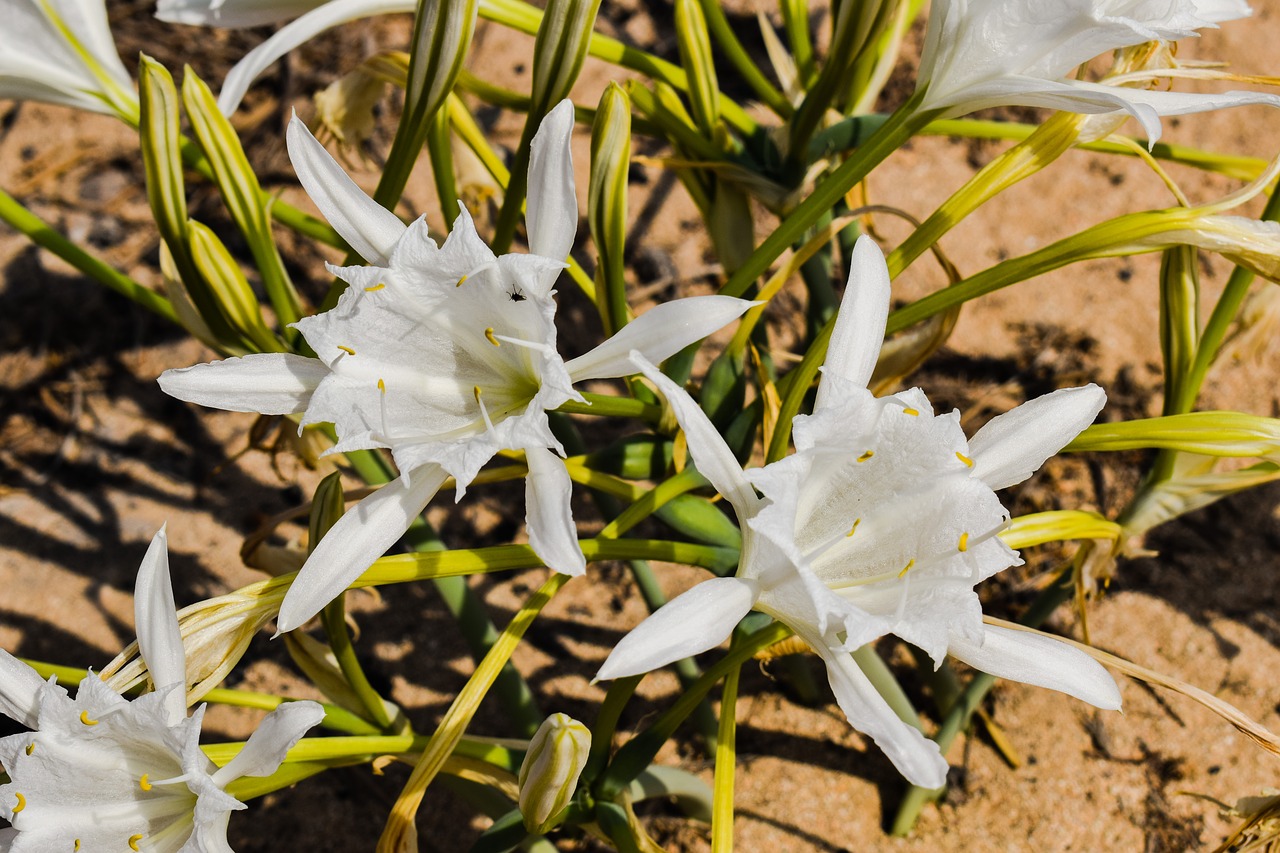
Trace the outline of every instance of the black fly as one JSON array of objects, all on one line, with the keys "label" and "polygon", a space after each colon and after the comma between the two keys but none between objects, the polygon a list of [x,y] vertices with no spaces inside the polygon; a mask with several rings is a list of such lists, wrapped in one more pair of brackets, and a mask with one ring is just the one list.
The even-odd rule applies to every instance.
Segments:
[{"label": "black fly", "polygon": [[517,285],[513,284],[510,292],[509,290],[509,295],[510,301],[517,303],[525,301],[527,298],[525,294],[521,291]]}]

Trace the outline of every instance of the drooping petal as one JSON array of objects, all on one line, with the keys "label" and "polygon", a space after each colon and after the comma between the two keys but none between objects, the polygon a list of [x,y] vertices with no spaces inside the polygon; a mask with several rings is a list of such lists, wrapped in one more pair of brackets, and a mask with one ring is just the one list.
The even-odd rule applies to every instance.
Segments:
[{"label": "drooping petal", "polygon": [[528,182],[526,223],[530,252],[557,260],[564,260],[571,250],[577,228],[578,210],[570,143],[574,122],[574,109],[571,100],[565,99],[547,114],[531,142]]},{"label": "drooping petal", "polygon": [[0,713],[30,729],[36,729],[39,706],[39,693],[46,682],[32,668],[4,650],[0,648]]},{"label": "drooping petal", "polygon": [[253,81],[282,56],[329,28],[360,18],[383,14],[414,11],[417,6],[416,0],[332,0],[305,14],[278,31],[269,39],[247,54],[228,72],[219,97],[219,108],[226,116],[234,113]]},{"label": "drooping petal", "polygon": [[399,539],[439,489],[448,475],[439,466],[429,465],[414,471],[409,485],[403,475],[362,500],[344,514],[316,546],[285,596],[277,622],[278,633],[285,633],[299,627],[340,594],[392,545]]},{"label": "drooping petal", "polygon": [[162,526],[153,538],[139,568],[135,588],[135,620],[140,656],[147,667],[156,690],[181,686],[168,692],[165,701],[165,709],[171,721],[175,723],[186,717],[186,691],[185,656],[177,615],[169,568],[166,527]]},{"label": "drooping petal", "polygon": [[[832,334],[823,368],[823,375],[835,375],[849,382],[865,388],[870,380],[883,342],[890,300],[890,280],[885,260],[879,248],[869,236],[863,235],[857,241],[851,257],[849,278]],[[817,392],[814,412],[820,411],[832,402],[829,383],[820,382]]]},{"label": "drooping petal", "polygon": [[973,459],[972,475],[981,478],[993,491],[1022,482],[1091,423],[1105,405],[1106,393],[1095,384],[1081,387],[1062,389],[1029,401],[993,419],[980,429],[969,441],[970,454]]},{"label": "drooping petal", "polygon": [[574,382],[590,379],[616,378],[633,374],[636,370],[629,353],[636,351],[652,364],[658,364],[693,343],[711,334],[739,317],[756,303],[731,297],[715,295],[684,298],[660,304],[641,315],[592,350],[568,362],[566,366]]},{"label": "drooping petal", "polygon": [[526,480],[526,522],[530,545],[535,553],[554,571],[578,577],[585,573],[586,564],[577,539],[577,534],[570,503],[572,483],[563,461],[548,449],[541,447],[532,447],[525,450],[529,471]]},{"label": "drooping petal", "polygon": [[596,680],[610,680],[644,673],[713,648],[725,640],[737,624],[750,610],[758,594],[756,583],[734,577],[723,577],[703,581],[665,604],[629,633],[617,644],[597,673]]},{"label": "drooping petal", "polygon": [[935,789],[945,784],[947,765],[936,742],[928,739],[918,730],[900,719],[863,673],[849,653],[829,648],[824,643],[806,639],[825,661],[830,684],[839,705],[853,727],[871,737],[908,782],[924,788]]},{"label": "drooping petal", "polygon": [[1045,635],[986,625],[981,643],[954,633],[948,646],[951,655],[977,669],[998,677],[1060,691],[1105,710],[1120,710],[1121,698],[1115,681],[1099,663],[1082,651]]},{"label": "drooping petal", "polygon": [[284,353],[256,354],[166,371],[159,376],[158,382],[165,393],[182,400],[224,410],[268,414],[294,414],[305,410],[315,389],[330,372],[326,365],[317,359]]},{"label": "drooping petal", "polygon": [[360,189],[295,114],[289,124],[287,132],[287,144],[290,157],[300,181],[325,218],[360,256],[372,264],[387,266],[393,248],[406,231],[406,226],[395,214],[381,206]]},{"label": "drooping petal", "polygon": [[739,519],[744,521],[754,515],[760,505],[760,501],[736,458],[707,416],[688,394],[638,353],[633,351],[632,358],[636,368],[652,381],[667,400],[686,435],[689,451],[699,472],[733,505]]},{"label": "drooping petal", "polygon": [[309,700],[283,703],[266,716],[238,754],[227,764],[213,774],[213,782],[222,787],[243,776],[267,776],[274,772],[284,760],[287,753],[307,731],[323,720],[326,711],[317,703]]},{"label": "drooping petal", "polygon": [[323,4],[327,0],[158,0],[155,17],[169,23],[223,27],[230,28],[259,26],[279,22],[302,14]]}]

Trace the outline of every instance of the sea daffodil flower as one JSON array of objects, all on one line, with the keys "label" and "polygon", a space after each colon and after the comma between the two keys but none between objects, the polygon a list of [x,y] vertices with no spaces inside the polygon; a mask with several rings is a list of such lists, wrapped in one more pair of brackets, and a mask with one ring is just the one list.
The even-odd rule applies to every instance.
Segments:
[{"label": "sea daffodil flower", "polygon": [[974,584],[1022,561],[997,536],[1009,518],[994,491],[1021,482],[1095,419],[1106,398],[1096,385],[1061,390],[1029,402],[993,420],[967,440],[957,412],[937,416],[919,388],[877,399],[867,389],[885,331],[890,289],[883,255],[865,236],[855,246],[848,285],[830,343],[812,415],[795,418],[796,454],[745,473],[715,428],[688,394],[637,356],[637,364],[664,394],[683,430],[696,467],[732,505],[743,528],[743,548],[737,575],[702,582],[661,608],[619,642],[597,674],[601,680],[635,675],[718,646],[751,608],[769,614],[793,629],[824,661],[836,699],[854,727],[870,735],[911,783],[931,788],[943,785],[946,767],[936,745],[897,717],[852,659],[849,652],[889,632],[923,648],[939,665],[947,653],[996,676],[1061,690],[1103,708],[1119,708],[1119,695],[1113,679],[1088,655],[1053,639],[984,625]]},{"label": "sea daffodil flower", "polygon": [[41,101],[92,111],[136,118],[138,108],[130,77],[120,60],[108,26],[105,4],[100,0],[10,0],[2,5],[7,17],[0,31],[0,98]]},{"label": "sea daffodil flower", "polygon": [[334,451],[389,447],[402,475],[355,506],[316,547],[283,602],[277,628],[284,633],[302,624],[336,596],[402,535],[449,475],[455,478],[459,499],[480,468],[500,449],[523,449],[528,463],[526,520],[531,547],[551,568],[571,575],[586,570],[569,505],[571,483],[545,412],[579,397],[572,383],[635,373],[628,354],[635,348],[657,363],[735,319],[753,303],[723,296],[692,297],[656,306],[593,350],[566,363],[556,351],[554,284],[573,242],[578,214],[569,144],[574,121],[572,104],[566,99],[547,116],[532,142],[526,223],[531,253],[496,256],[481,240],[464,208],[442,247],[429,238],[423,218],[408,226],[360,191],[296,118],[288,131],[290,154],[302,183],[332,225],[370,265],[331,269],[350,285],[335,309],[296,324],[318,359],[289,354],[258,354],[164,373],[159,384],[172,396],[217,408],[271,414],[305,413],[301,423],[333,422],[340,439]]},{"label": "sea daffodil flower", "polygon": [[73,700],[52,678],[47,683],[30,667],[0,649],[0,712],[32,730],[0,739],[0,761],[12,781],[0,787],[0,815],[13,826],[0,830],[0,850],[15,853],[46,853],[50,851],[231,851],[225,836],[231,811],[246,807],[224,789],[242,776],[265,776],[275,771],[292,745],[325,715],[314,701],[288,703],[269,714],[232,762],[219,769],[201,751],[198,743],[204,706],[187,717],[184,659],[169,575],[165,531],[154,537],[141,565],[136,586],[135,613],[139,643],[157,689],[130,702],[108,687],[92,671],[83,679]]},{"label": "sea daffodil flower", "polygon": [[1240,91],[1211,94],[1184,93],[1107,85],[1067,78],[1081,64],[1110,51],[1152,41],[1171,41],[1196,35],[1198,30],[1251,14],[1248,4],[1236,0],[937,0],[932,4],[920,67],[918,89],[923,93],[922,110],[942,110],[945,118],[999,105],[1033,106],[1089,114],[1124,111],[1138,120],[1153,143],[1161,134],[1160,116],[1187,114],[1246,104],[1280,105],[1280,98],[1265,93]]}]

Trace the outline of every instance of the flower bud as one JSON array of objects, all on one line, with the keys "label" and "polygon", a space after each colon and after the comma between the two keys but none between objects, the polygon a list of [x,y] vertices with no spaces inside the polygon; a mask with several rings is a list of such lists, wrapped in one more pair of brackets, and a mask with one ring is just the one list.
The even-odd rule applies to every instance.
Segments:
[{"label": "flower bud", "polygon": [[554,819],[568,804],[575,791],[579,776],[586,763],[591,743],[591,732],[585,725],[561,712],[548,717],[539,728],[532,740],[518,775],[519,805],[527,829],[532,833],[545,833],[554,823]]}]

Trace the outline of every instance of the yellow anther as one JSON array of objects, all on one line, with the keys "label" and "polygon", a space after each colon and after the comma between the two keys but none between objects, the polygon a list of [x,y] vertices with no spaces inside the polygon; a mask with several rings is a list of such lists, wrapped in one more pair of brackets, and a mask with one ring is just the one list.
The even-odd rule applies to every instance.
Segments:
[{"label": "yellow anther", "polygon": [[482,395],[482,389],[477,385],[473,386],[473,390],[474,398],[478,404],[480,400]]},{"label": "yellow anther", "polygon": [[356,356],[356,351],[350,347],[341,345],[337,345],[338,349],[352,356]]},{"label": "yellow anther", "polygon": [[140,851],[139,843],[145,836],[142,834],[136,834],[129,837],[128,845],[132,851]]},{"label": "yellow anther", "polygon": [[874,456],[874,451],[868,450],[856,459],[856,462],[861,463],[866,461],[870,459]]},{"label": "yellow anther", "polygon": [[861,522],[860,518],[854,520],[854,522],[850,530],[846,535],[848,537],[852,537],[856,531]]},{"label": "yellow anther", "polygon": [[15,791],[14,794],[17,800],[17,805],[12,810],[13,814],[16,814],[24,810],[26,806],[26,799],[24,795]]},{"label": "yellow anther", "polygon": [[379,391],[385,394],[386,392],[386,386],[384,380],[380,377],[377,382],[377,386]]},{"label": "yellow anther", "polygon": [[81,848],[81,840],[77,838],[74,840],[74,844],[73,851],[79,851]]},{"label": "yellow anther", "polygon": [[966,552],[968,549],[969,533],[964,531],[959,538],[958,549],[961,552]]},{"label": "yellow anther", "polygon": [[974,461],[969,457],[957,451],[955,455],[958,459],[968,467],[971,468],[974,466]]},{"label": "yellow anther", "polygon": [[29,756],[33,754],[35,747],[35,742],[31,742],[33,743],[29,743],[25,749],[25,753]]},{"label": "yellow anther", "polygon": [[467,280],[468,276],[464,275],[457,281],[456,287],[461,287],[463,283]]},{"label": "yellow anther", "polygon": [[364,292],[375,292],[386,288],[386,283],[378,283],[378,284],[364,288]]},{"label": "yellow anther", "polygon": [[913,408],[906,408],[903,410],[904,414],[914,417],[919,416],[919,411]]},{"label": "yellow anther", "polygon": [[496,347],[501,345],[501,342],[496,338],[493,327],[487,327],[484,332],[485,336],[490,343]]},{"label": "yellow anther", "polygon": [[152,790],[153,786],[149,781],[149,774],[143,774],[141,777],[139,782],[141,790],[145,792]]},{"label": "yellow anther", "polygon": [[914,559],[910,559],[906,565],[900,572],[898,575],[899,578],[903,578],[914,565]]},{"label": "yellow anther", "polygon": [[88,715],[87,711],[82,711],[79,716],[80,721],[87,726],[93,726],[98,725],[99,721],[90,719]]}]

